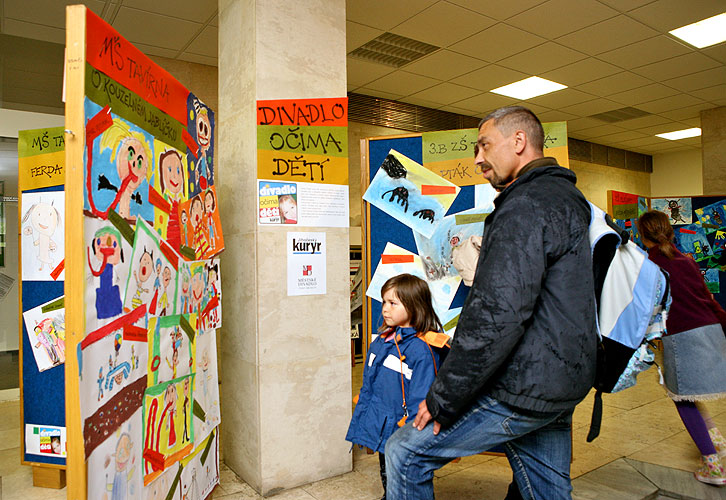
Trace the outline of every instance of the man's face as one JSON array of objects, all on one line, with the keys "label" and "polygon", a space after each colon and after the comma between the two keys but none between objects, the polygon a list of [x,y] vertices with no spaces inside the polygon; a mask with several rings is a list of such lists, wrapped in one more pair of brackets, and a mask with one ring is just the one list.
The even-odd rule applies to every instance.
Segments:
[{"label": "man's face", "polygon": [[481,167],[482,173],[495,189],[500,190],[512,181],[518,165],[518,159],[515,152],[515,140],[514,133],[507,137],[503,136],[498,128],[494,126],[494,120],[489,120],[482,125],[479,130],[475,163]]}]

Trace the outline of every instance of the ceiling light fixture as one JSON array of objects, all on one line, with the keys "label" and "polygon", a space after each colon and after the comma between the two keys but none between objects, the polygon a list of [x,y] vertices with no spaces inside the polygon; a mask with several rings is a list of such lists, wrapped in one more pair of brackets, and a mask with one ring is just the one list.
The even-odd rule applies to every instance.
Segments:
[{"label": "ceiling light fixture", "polygon": [[682,40],[698,48],[703,48],[726,41],[726,12],[670,31],[669,33]]},{"label": "ceiling light fixture", "polygon": [[670,140],[677,140],[687,138],[696,137],[701,135],[701,128],[691,128],[660,134],[656,134],[657,137],[659,137]]},{"label": "ceiling light fixture", "polygon": [[548,80],[534,76],[529,78],[491,90],[490,92],[510,97],[521,100],[525,100],[542,95],[557,91],[568,87],[567,86]]}]

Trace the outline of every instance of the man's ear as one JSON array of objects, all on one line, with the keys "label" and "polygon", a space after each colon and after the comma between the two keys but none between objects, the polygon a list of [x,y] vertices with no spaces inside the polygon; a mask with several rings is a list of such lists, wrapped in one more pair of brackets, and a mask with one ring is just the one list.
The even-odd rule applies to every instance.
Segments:
[{"label": "man's ear", "polygon": [[514,134],[514,139],[515,153],[522,154],[526,148],[527,144],[527,138],[526,133],[522,130],[517,130]]}]

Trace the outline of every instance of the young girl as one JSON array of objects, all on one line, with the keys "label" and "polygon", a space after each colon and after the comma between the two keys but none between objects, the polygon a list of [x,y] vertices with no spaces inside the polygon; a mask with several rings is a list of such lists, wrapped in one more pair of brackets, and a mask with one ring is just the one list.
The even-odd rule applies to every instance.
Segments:
[{"label": "young girl", "polygon": [[726,485],[726,475],[721,459],[726,457],[726,443],[718,430],[707,415],[702,415],[695,402],[726,397],[726,341],[723,328],[726,324],[726,313],[713,298],[705,284],[698,265],[690,258],[679,252],[673,244],[674,232],[667,215],[658,211],[649,211],[640,217],[637,224],[643,244],[648,248],[649,258],[670,274],[672,303],[667,319],[667,334],[663,337],[664,373],[665,385],[686,428],[702,455],[703,466],[694,473],[697,480],[714,485]]},{"label": "young girl", "polygon": [[[387,280],[380,291],[383,299],[382,314],[384,322],[379,329],[380,335],[371,343],[365,363],[362,387],[345,440],[368,448],[379,453],[380,470],[384,493],[386,486],[385,457],[383,453],[387,439],[401,426],[414,420],[420,403],[425,397],[436,375],[439,364],[439,354],[432,345],[443,347],[444,343],[432,341],[431,346],[423,337],[430,332],[442,332],[443,328],[433,309],[430,290],[426,282],[410,274],[402,274]],[[431,333],[426,338],[437,337],[441,339],[446,335]]]}]

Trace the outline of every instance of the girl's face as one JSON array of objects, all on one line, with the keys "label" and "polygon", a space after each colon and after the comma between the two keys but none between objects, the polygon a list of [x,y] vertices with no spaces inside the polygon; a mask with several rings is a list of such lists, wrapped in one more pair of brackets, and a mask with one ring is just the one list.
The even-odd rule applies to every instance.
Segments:
[{"label": "girl's face", "polygon": [[284,199],[280,204],[280,209],[283,215],[286,220],[297,220],[297,208],[296,203],[288,199]]},{"label": "girl's face", "polygon": [[389,289],[384,293],[383,297],[382,314],[386,325],[390,327],[409,327],[411,326],[409,322],[410,318],[408,312],[400,301],[398,297],[393,289]]},{"label": "girl's face", "polygon": [[170,154],[165,157],[161,169],[163,170],[164,186],[167,190],[174,194],[180,193],[183,187],[183,183],[182,164],[180,158],[175,154]]}]

